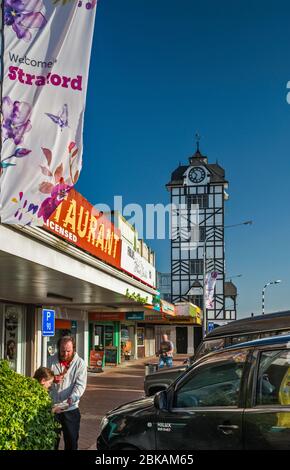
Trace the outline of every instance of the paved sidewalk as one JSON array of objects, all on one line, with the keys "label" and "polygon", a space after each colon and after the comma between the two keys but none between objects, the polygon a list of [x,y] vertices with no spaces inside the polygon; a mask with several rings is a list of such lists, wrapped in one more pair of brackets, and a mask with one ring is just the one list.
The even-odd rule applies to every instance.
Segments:
[{"label": "paved sidewalk", "polygon": [[[144,396],[144,391],[143,386],[145,371],[145,364],[158,362],[156,356],[130,361],[126,361],[120,365],[115,367],[105,368],[104,372],[98,373],[88,373],[88,385],[85,393],[81,400],[80,408],[82,416],[80,433],[79,446],[80,450],[90,449],[92,450],[96,448],[96,439],[98,435],[99,424],[106,412],[124,403],[138,399]],[[176,355],[174,358],[174,365],[180,365],[187,356],[183,355]]]}]

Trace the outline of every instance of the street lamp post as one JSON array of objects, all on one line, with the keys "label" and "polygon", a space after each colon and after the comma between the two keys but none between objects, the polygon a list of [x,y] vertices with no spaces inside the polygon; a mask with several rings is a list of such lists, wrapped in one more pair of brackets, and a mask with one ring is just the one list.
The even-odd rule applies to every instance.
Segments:
[{"label": "street lamp post", "polygon": [[230,276],[225,279],[225,281],[230,281],[231,282],[233,278],[238,278],[242,277],[242,274],[237,274],[239,275]]},{"label": "street lamp post", "polygon": [[262,290],[262,313],[264,316],[265,312],[265,292],[266,288],[270,285],[278,284],[282,282],[281,280],[276,280],[274,281],[273,281],[266,283]]},{"label": "street lamp post", "polygon": [[206,282],[206,243],[207,239],[206,238],[203,244],[203,319],[202,323],[203,327],[203,336],[205,336],[207,332],[207,318],[206,299],[206,294],[205,290]]},{"label": "street lamp post", "polygon": [[251,225],[254,223],[252,222],[254,221],[251,220],[247,221],[231,225],[228,225],[223,228],[230,228],[243,225]]}]

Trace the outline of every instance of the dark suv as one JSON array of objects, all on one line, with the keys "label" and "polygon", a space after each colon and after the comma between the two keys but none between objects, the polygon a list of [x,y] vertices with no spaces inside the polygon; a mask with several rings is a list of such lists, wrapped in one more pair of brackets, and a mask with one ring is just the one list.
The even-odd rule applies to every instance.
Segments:
[{"label": "dark suv", "polygon": [[279,449],[290,450],[290,335],[267,338],[245,343],[206,355],[195,363],[192,367],[165,390],[158,393],[153,397],[146,398],[123,405],[111,411],[103,418],[97,444],[98,450],[115,449],[157,450],[260,449]]}]

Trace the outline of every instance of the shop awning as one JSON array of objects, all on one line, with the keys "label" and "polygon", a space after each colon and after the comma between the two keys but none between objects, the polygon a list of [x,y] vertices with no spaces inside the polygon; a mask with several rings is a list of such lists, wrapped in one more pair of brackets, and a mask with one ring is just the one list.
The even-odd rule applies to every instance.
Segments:
[{"label": "shop awning", "polygon": [[189,302],[179,302],[175,304],[176,313],[177,317],[190,318],[192,318],[194,323],[198,325],[202,325],[202,312],[201,308],[196,305]]},{"label": "shop awning", "polygon": [[170,316],[175,317],[176,315],[175,305],[168,302],[162,299],[161,300],[161,312],[165,314],[166,316]]},{"label": "shop awning", "polygon": [[156,296],[152,298],[154,302],[152,305],[148,304],[145,305],[145,308],[152,311],[162,315],[163,317],[168,316],[174,317],[176,316],[175,305],[168,302],[160,298],[156,300]]}]

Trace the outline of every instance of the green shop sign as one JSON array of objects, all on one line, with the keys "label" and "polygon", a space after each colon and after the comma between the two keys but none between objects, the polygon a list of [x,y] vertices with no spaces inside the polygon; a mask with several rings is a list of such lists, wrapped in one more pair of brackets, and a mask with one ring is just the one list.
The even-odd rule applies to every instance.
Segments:
[{"label": "green shop sign", "polygon": [[126,320],[144,320],[144,312],[129,312],[127,313],[126,314]]}]

